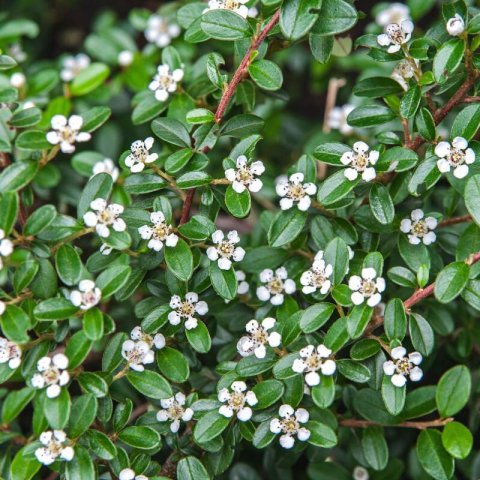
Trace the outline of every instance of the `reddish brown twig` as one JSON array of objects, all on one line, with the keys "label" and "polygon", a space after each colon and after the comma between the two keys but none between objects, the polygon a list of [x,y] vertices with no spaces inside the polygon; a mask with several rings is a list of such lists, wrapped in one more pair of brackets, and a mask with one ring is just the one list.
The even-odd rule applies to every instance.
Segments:
[{"label": "reddish brown twig", "polygon": [[189,218],[193,200],[193,198],[195,194],[196,189],[195,188],[188,190],[187,194],[182,210],[181,217],[179,221],[179,225],[181,225],[187,222]]},{"label": "reddish brown twig", "polygon": [[470,215],[465,215],[463,216],[446,219],[439,223],[438,227],[444,227],[457,224],[460,223],[468,222],[472,221],[472,216]]},{"label": "reddish brown twig", "polygon": [[463,103],[476,103],[480,102],[480,96],[469,96],[471,97],[466,97],[463,101]]},{"label": "reddish brown twig", "polygon": [[450,417],[448,418],[431,420],[429,421],[408,421],[397,424],[391,425],[386,425],[376,422],[366,420],[356,419],[342,419],[338,422],[341,426],[353,428],[366,428],[372,426],[397,427],[395,428],[410,428],[423,430],[429,428],[441,427],[454,420],[454,419]]}]

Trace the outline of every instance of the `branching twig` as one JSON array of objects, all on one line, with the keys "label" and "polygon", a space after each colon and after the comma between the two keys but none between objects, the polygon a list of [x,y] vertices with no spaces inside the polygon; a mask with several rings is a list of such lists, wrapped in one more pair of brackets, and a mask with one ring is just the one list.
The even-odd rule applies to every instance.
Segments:
[{"label": "branching twig", "polygon": [[470,215],[465,215],[463,216],[446,219],[439,223],[438,227],[444,227],[460,223],[468,222],[472,221],[472,216]]},{"label": "branching twig", "polygon": [[453,418],[449,417],[450,418],[441,418],[433,420],[427,421],[408,421],[397,424],[390,425],[386,425],[376,422],[366,420],[358,419],[342,419],[338,422],[341,426],[353,428],[366,428],[372,426],[376,426],[408,428],[418,429],[423,430],[429,428],[441,427],[453,421]]}]

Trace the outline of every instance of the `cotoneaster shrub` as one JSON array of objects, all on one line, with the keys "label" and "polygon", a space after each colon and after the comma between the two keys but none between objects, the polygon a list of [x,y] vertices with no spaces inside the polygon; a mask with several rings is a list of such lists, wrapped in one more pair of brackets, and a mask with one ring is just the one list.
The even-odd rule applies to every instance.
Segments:
[{"label": "cotoneaster shrub", "polygon": [[244,479],[478,479],[479,376],[480,244],[480,97],[476,95],[479,80],[480,12],[472,3],[409,0],[407,4],[368,2],[366,14],[347,0],[253,0],[167,3],[156,12],[133,8],[127,20],[107,11],[94,19],[91,32],[73,53],[49,60],[35,55],[39,27],[32,18],[0,17],[0,100],[0,373],[1,387],[0,471],[4,479]]}]

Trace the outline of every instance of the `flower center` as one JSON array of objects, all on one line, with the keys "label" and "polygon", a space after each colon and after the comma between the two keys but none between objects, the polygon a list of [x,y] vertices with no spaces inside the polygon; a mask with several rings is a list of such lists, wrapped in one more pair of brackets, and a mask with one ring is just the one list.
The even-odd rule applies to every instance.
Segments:
[{"label": "flower center", "polygon": [[365,280],[362,285],[361,289],[360,290],[364,297],[369,297],[373,295],[376,291],[376,285],[374,281],[370,280]]},{"label": "flower center", "polygon": [[266,286],[269,291],[273,294],[278,294],[282,293],[283,289],[283,284],[282,280],[277,277],[275,277],[272,281],[268,282]]},{"label": "flower center", "polygon": [[47,384],[52,385],[50,384],[55,384],[59,381],[60,372],[57,368],[53,367],[52,367],[43,372],[43,377]]},{"label": "flower center", "polygon": [[231,10],[235,10],[239,8],[240,7],[240,3],[236,0],[224,0],[224,4],[225,8]]},{"label": "flower center", "polygon": [[157,80],[159,84],[159,85],[158,89],[163,90],[167,90],[172,86],[174,86],[176,82],[173,79],[169,74],[164,74],[166,75],[157,75]]},{"label": "flower center", "polygon": [[322,358],[318,355],[314,353],[307,357],[304,361],[305,365],[307,366],[307,370],[312,372],[315,371],[319,370],[322,364]]},{"label": "flower center", "polygon": [[260,325],[257,330],[252,333],[251,336],[252,339],[255,343],[263,345],[263,344],[267,343],[268,339],[268,334],[266,330],[262,327]]},{"label": "flower center", "polygon": [[325,282],[327,278],[326,277],[323,272],[320,272],[312,270],[311,280],[311,284],[316,287],[322,287]]},{"label": "flower center", "polygon": [[168,413],[169,417],[173,420],[181,419],[182,416],[184,412],[183,408],[182,408],[176,401],[172,406],[168,408]]},{"label": "flower center", "polygon": [[59,136],[61,137],[62,141],[69,143],[74,143],[76,139],[76,131],[72,129],[68,126],[64,126],[59,132]]},{"label": "flower center", "polygon": [[170,227],[164,223],[160,224],[158,224],[154,226],[153,231],[153,235],[156,239],[160,240],[164,240],[170,233]]},{"label": "flower center", "polygon": [[177,311],[181,316],[186,317],[192,317],[195,313],[195,306],[190,303],[186,301],[181,304]]},{"label": "flower center", "polygon": [[299,424],[295,417],[291,416],[280,422],[281,427],[283,432],[290,435],[294,435],[297,431],[299,428]]},{"label": "flower center", "polygon": [[428,233],[428,228],[425,221],[423,220],[419,220],[415,222],[414,222],[412,226],[411,230],[414,235],[418,237],[422,237]]},{"label": "flower center", "polygon": [[288,189],[287,196],[288,197],[294,200],[299,200],[304,197],[305,197],[306,193],[304,189],[302,184],[290,184]]},{"label": "flower center", "polygon": [[145,162],[148,156],[148,151],[143,144],[139,145],[132,148],[131,151],[137,161],[141,162]]},{"label": "flower center", "polygon": [[448,156],[448,160],[451,165],[456,166],[463,164],[465,161],[465,154],[463,151],[453,148],[451,152]]},{"label": "flower center", "polygon": [[368,156],[362,153],[356,153],[354,157],[352,162],[352,166],[358,171],[363,171],[367,168],[369,164],[369,161]]},{"label": "flower center", "polygon": [[144,352],[143,352],[136,347],[135,347],[127,353],[128,360],[130,363],[137,364],[142,363],[143,358],[144,356]]},{"label": "flower center", "polygon": [[227,241],[223,241],[217,246],[217,250],[219,254],[223,257],[230,257],[233,255],[234,249],[234,245],[231,243]]},{"label": "flower center", "polygon": [[401,28],[398,24],[392,24],[387,27],[387,34],[392,43],[399,44],[400,44],[404,43],[406,39],[404,34]]},{"label": "flower center", "polygon": [[47,447],[52,456],[57,457],[60,455],[63,449],[64,448],[62,444],[54,440],[51,440],[48,445],[48,447]]},{"label": "flower center", "polygon": [[232,393],[228,402],[229,406],[233,409],[235,410],[239,410],[244,406],[245,402],[245,396],[243,393],[239,392],[236,392]]},{"label": "flower center", "polygon": [[247,184],[251,182],[253,178],[253,176],[249,168],[242,168],[238,170],[236,175],[237,179],[239,182]]},{"label": "flower center", "polygon": [[405,357],[401,359],[399,359],[396,363],[396,371],[400,374],[404,375],[409,374],[411,367],[411,365],[407,358]]},{"label": "flower center", "polygon": [[94,292],[95,291],[89,291],[82,294],[82,302],[85,304],[93,304],[97,302],[97,298]]},{"label": "flower center", "polygon": [[113,223],[115,217],[112,214],[109,210],[106,209],[98,213],[97,217],[99,222],[105,224],[109,224]]}]

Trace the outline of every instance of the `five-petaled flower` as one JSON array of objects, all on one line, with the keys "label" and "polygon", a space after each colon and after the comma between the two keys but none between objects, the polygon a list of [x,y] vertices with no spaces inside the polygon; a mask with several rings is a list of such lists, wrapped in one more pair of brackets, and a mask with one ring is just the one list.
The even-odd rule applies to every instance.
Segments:
[{"label": "five-petaled flower", "polygon": [[163,248],[164,244],[168,247],[175,247],[178,242],[178,236],[174,233],[171,225],[166,223],[165,216],[161,211],[150,213],[150,219],[153,225],[154,226],[144,225],[138,228],[139,233],[142,239],[148,240],[148,248],[158,252]]},{"label": "five-petaled flower", "polygon": [[395,53],[399,51],[405,43],[406,44],[410,39],[415,26],[413,24],[410,20],[403,20],[400,24],[396,23],[392,23],[386,26],[385,33],[378,35],[377,40],[379,45],[388,47],[387,52],[390,53]]},{"label": "five-petaled flower", "polygon": [[185,408],[186,398],[182,392],[178,392],[173,396],[167,399],[162,399],[161,401],[162,410],[157,411],[157,420],[160,422],[170,421],[170,429],[172,433],[178,432],[180,425],[180,421],[188,422],[192,419],[194,412],[190,407]]},{"label": "five-petaled flower", "polygon": [[379,156],[379,152],[375,150],[370,150],[370,147],[365,142],[359,141],[354,144],[351,151],[344,152],[340,160],[342,164],[348,166],[344,172],[346,178],[352,181],[356,180],[360,174],[364,181],[368,182],[372,180],[376,177],[376,172],[373,166],[377,163]]},{"label": "five-petaled flower", "polygon": [[154,359],[154,354],[153,347],[160,349],[164,348],[166,343],[164,335],[160,333],[158,333],[153,336],[147,333],[143,332],[139,325],[132,330],[130,335],[131,339],[122,343],[122,355],[127,361],[130,368],[136,371],[144,371],[144,365],[153,363]]},{"label": "five-petaled flower", "polygon": [[121,205],[113,203],[107,206],[107,201],[102,198],[97,198],[90,203],[90,207],[93,211],[86,212],[83,217],[85,225],[89,227],[94,227],[98,235],[103,238],[109,237],[110,233],[110,225],[116,232],[121,232],[126,230],[126,225],[124,220],[118,217],[124,212],[124,207]]},{"label": "five-petaled flower", "polygon": [[315,347],[313,345],[309,345],[301,349],[299,353],[301,358],[294,361],[292,366],[292,370],[297,373],[305,373],[305,383],[309,386],[315,386],[320,384],[320,375],[316,372],[320,371],[322,375],[329,376],[333,375],[336,370],[336,363],[331,357],[333,351],[322,344]]},{"label": "five-petaled flower", "polygon": [[5,258],[9,256],[13,253],[14,246],[12,241],[6,237],[5,233],[3,229],[0,229],[0,271],[3,267],[3,258]]},{"label": "five-petaled flower", "polygon": [[237,350],[240,355],[244,357],[254,355],[258,358],[265,358],[267,345],[274,348],[279,346],[281,342],[281,335],[277,332],[269,332],[274,328],[276,323],[275,319],[271,317],[267,317],[260,324],[255,320],[253,319],[247,323],[246,328],[248,335],[241,337],[237,344]]},{"label": "five-petaled flower", "polygon": [[173,39],[179,36],[181,31],[179,26],[177,24],[168,22],[166,18],[156,14],[152,14],[148,19],[146,28],[144,32],[145,37],[148,42],[155,44],[159,47],[162,48],[170,44]]},{"label": "five-petaled flower", "polygon": [[153,145],[154,141],[153,137],[147,137],[144,141],[138,140],[132,143],[130,149],[130,153],[125,159],[125,165],[129,168],[132,173],[138,173],[144,170],[146,164],[152,163],[158,159],[158,153],[149,153],[149,152]]},{"label": "five-petaled flower", "polygon": [[410,219],[408,218],[403,219],[400,224],[400,230],[404,233],[408,235],[409,243],[417,245],[423,242],[426,246],[432,244],[436,239],[436,235],[433,230],[437,227],[437,220],[433,217],[425,217],[424,212],[420,209],[416,209],[411,212]]},{"label": "five-petaled flower", "polygon": [[288,278],[288,273],[285,267],[280,267],[274,271],[270,269],[264,269],[259,276],[260,280],[264,285],[259,286],[256,291],[258,298],[263,301],[269,301],[274,305],[281,305],[284,301],[284,293],[291,294],[295,292],[296,288],[295,282],[291,279]]},{"label": "five-petaled flower", "polygon": [[355,107],[350,104],[346,104],[342,106],[335,107],[329,112],[328,119],[328,125],[331,129],[338,130],[344,135],[349,135],[353,132],[353,128],[348,124],[347,119],[348,115],[353,111]]},{"label": "five-petaled flower", "polygon": [[50,465],[58,459],[66,461],[71,461],[74,456],[74,450],[72,446],[68,445],[69,441],[65,433],[61,430],[54,430],[52,431],[46,431],[40,434],[39,441],[43,446],[36,449],[35,451],[35,455],[38,461],[44,465]]},{"label": "five-petaled flower", "polygon": [[280,418],[275,418],[270,421],[270,431],[275,434],[283,433],[278,441],[282,447],[288,449],[293,448],[295,441],[295,437],[301,441],[307,441],[310,437],[310,431],[301,425],[308,422],[309,418],[309,412],[303,408],[299,408],[295,410],[292,406],[285,404],[279,407],[279,414]]},{"label": "five-petaled flower", "polygon": [[473,149],[468,147],[468,141],[462,137],[455,137],[451,143],[444,141],[439,142],[435,148],[435,155],[440,158],[437,162],[437,166],[441,173],[449,172],[453,168],[453,174],[456,178],[461,179],[467,176],[469,171],[468,165],[474,163],[476,155]]},{"label": "five-petaled flower", "polygon": [[68,368],[69,360],[64,354],[58,353],[51,358],[47,356],[40,358],[37,363],[37,369],[39,373],[35,373],[31,379],[31,383],[34,388],[42,389],[46,387],[46,394],[48,398],[55,398],[59,396],[61,392],[61,387],[66,385],[70,379],[69,373],[66,369]]},{"label": "five-petaled flower", "polygon": [[330,278],[333,272],[333,268],[332,265],[326,263],[323,257],[324,251],[320,251],[315,255],[313,263],[310,269],[306,271],[301,275],[300,282],[302,285],[302,292],[306,294],[314,293],[319,289],[321,294],[326,294],[329,290],[331,286]]},{"label": "five-petaled flower", "polygon": [[[17,344],[3,337],[0,337],[0,364],[8,363],[8,367],[11,369],[15,369],[19,367],[21,363],[22,350]],[[0,308],[0,316],[2,312],[3,313]]]},{"label": "five-petaled flower", "polygon": [[106,158],[103,160],[95,163],[92,169],[92,176],[102,173],[106,173],[112,177],[113,182],[116,182],[119,176],[119,171],[112,160],[110,158]]},{"label": "five-petaled flower", "polygon": [[173,325],[178,325],[184,319],[186,329],[189,330],[196,328],[198,324],[198,320],[195,316],[196,314],[205,315],[208,311],[208,306],[206,302],[198,300],[198,294],[194,292],[188,292],[185,296],[185,300],[182,300],[178,294],[171,297],[170,306],[173,310],[168,315],[168,321]]},{"label": "five-petaled flower", "polygon": [[230,390],[226,388],[221,389],[218,394],[218,400],[224,404],[219,409],[219,413],[225,417],[230,418],[235,414],[238,419],[244,422],[250,420],[253,414],[251,406],[255,406],[258,402],[256,395],[253,391],[248,391],[246,383],[242,381],[236,381],[231,384]]},{"label": "five-petaled flower", "polygon": [[46,138],[49,143],[53,145],[60,145],[60,148],[63,153],[73,153],[75,150],[75,142],[85,142],[91,140],[91,134],[86,132],[80,132],[83,125],[83,118],[78,115],[71,115],[68,119],[63,115],[57,114],[52,117],[51,122],[51,126],[53,130],[47,133]]},{"label": "five-petaled flower", "polygon": [[388,26],[390,24],[400,24],[406,20],[411,20],[409,7],[407,5],[400,3],[393,3],[388,5],[388,7],[383,9],[377,14],[376,18],[376,22],[379,26],[384,27]]},{"label": "five-petaled flower", "polygon": [[93,307],[99,303],[101,299],[101,291],[95,284],[92,280],[86,279],[79,282],[78,290],[73,290],[70,294],[70,300],[72,304],[78,307],[83,310],[87,310]]},{"label": "five-petaled flower", "polygon": [[235,245],[241,241],[237,231],[235,230],[228,232],[227,239],[221,230],[217,230],[212,235],[212,240],[215,245],[208,247],[206,252],[208,257],[211,261],[217,261],[219,269],[228,270],[232,267],[232,260],[236,262],[242,261],[245,255],[245,250],[241,247]]},{"label": "five-petaled flower", "polygon": [[255,161],[249,164],[246,155],[240,155],[236,161],[236,169],[232,168],[225,170],[225,175],[226,179],[232,182],[232,187],[235,192],[242,193],[247,189],[251,192],[256,193],[262,188],[263,184],[260,179],[255,177],[263,174],[265,170],[263,162],[259,161]]},{"label": "five-petaled flower", "polygon": [[351,276],[349,280],[349,287],[352,291],[351,300],[355,305],[360,305],[366,301],[367,305],[371,307],[374,307],[380,303],[381,299],[381,294],[385,289],[385,280],[381,277],[377,277],[377,272],[372,268],[363,268],[361,272],[361,276],[355,275]]},{"label": "five-petaled flower", "polygon": [[209,0],[208,4],[208,8],[207,8],[202,12],[204,13],[211,10],[224,9],[230,10],[238,14],[244,18],[248,18],[247,17],[249,13],[249,8],[245,5],[249,0]]},{"label": "five-petaled flower", "polygon": [[446,26],[447,32],[452,36],[458,36],[462,35],[465,30],[465,23],[462,17],[457,13],[451,18],[447,21]]},{"label": "five-petaled flower", "polygon": [[279,179],[276,186],[276,191],[279,196],[282,197],[280,201],[280,208],[283,210],[289,210],[296,202],[298,210],[307,211],[311,204],[311,200],[310,196],[316,194],[317,188],[315,184],[310,182],[304,183],[304,174],[299,172],[292,174],[288,179],[285,175]]},{"label": "five-petaled flower", "polygon": [[129,468],[125,468],[120,471],[119,476],[119,480],[149,480],[148,477],[142,474],[136,475],[135,471],[133,469]]},{"label": "five-petaled flower", "polygon": [[64,58],[61,71],[60,76],[63,82],[69,82],[73,80],[82,71],[89,67],[90,63],[90,58],[85,53],[80,53],[74,56],[68,56]]},{"label": "five-petaled flower", "polygon": [[407,355],[406,348],[399,346],[392,349],[390,353],[393,360],[389,360],[383,363],[383,368],[385,375],[390,376],[392,384],[397,387],[403,387],[407,380],[407,376],[414,382],[421,380],[423,373],[421,369],[417,366],[422,362],[422,355],[418,352],[413,352]]},{"label": "five-petaled flower", "polygon": [[178,68],[172,71],[167,64],[164,64],[157,67],[157,72],[149,85],[149,89],[154,92],[155,97],[158,101],[163,102],[167,100],[170,93],[177,91],[177,83],[183,79],[184,73],[183,68]]}]

